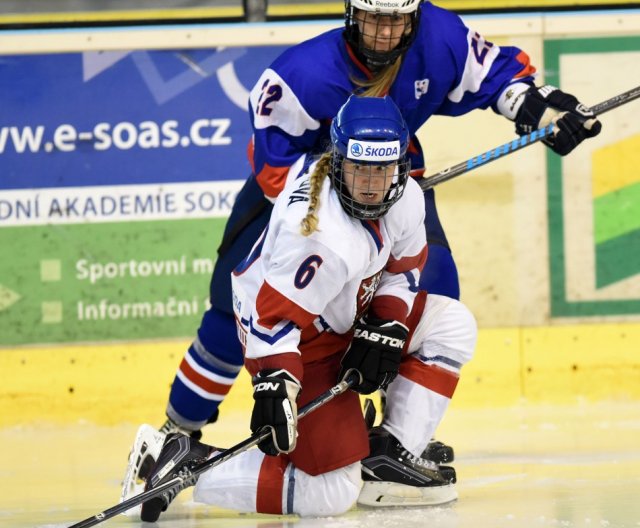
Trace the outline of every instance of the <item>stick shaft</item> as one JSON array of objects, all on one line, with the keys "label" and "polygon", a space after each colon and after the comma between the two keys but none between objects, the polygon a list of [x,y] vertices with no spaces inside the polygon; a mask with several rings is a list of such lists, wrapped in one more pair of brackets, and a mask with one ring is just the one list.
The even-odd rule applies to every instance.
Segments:
[{"label": "stick shaft", "polygon": [[[494,161],[537,142],[552,134],[554,126],[551,124],[546,127],[515,139],[510,142],[504,144],[420,180],[419,184],[422,190],[426,190],[490,162]],[[592,107],[591,110],[597,115],[602,114],[640,97],[640,85],[626,92],[615,96]]]},{"label": "stick shaft", "polygon": [[[160,495],[164,492],[184,482],[184,477],[175,477],[175,478],[151,490],[142,493],[84,520],[70,526],[67,528],[89,528],[129,509]],[[255,446],[272,435],[268,429],[262,429],[234,446],[218,454],[192,469],[191,475],[198,475]],[[357,374],[353,374],[316,398],[300,409],[298,416],[299,420],[336,397],[345,392],[359,380]]]}]

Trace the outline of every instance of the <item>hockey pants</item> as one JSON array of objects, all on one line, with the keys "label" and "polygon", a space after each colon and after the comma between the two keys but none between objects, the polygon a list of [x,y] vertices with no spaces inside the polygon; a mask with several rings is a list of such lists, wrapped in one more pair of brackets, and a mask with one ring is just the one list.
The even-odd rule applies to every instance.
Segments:
[{"label": "hockey pants", "polygon": [[[474,318],[462,303],[444,296],[429,295],[425,308],[423,294],[410,322],[412,330],[408,352],[403,359],[399,375],[387,389],[387,407],[383,424],[412,454],[419,457],[444,414],[457,384],[461,367],[472,358],[478,331]],[[265,456],[260,450],[252,449],[239,455],[202,474],[193,495],[196,501],[245,512],[275,513],[295,513],[302,516],[319,516],[338,515],[348,510],[357,499],[361,484],[359,463],[352,463],[324,473],[311,475],[297,468],[286,455],[275,457]],[[323,434],[313,441],[341,445],[341,438],[330,438]],[[314,467],[314,462],[300,459],[299,465]],[[314,449],[306,449],[304,457],[314,457]]]}]

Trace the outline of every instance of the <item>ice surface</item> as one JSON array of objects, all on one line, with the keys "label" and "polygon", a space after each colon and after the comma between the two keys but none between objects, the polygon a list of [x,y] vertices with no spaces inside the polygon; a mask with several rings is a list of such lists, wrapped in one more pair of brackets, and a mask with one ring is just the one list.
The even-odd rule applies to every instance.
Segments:
[{"label": "ice surface", "polygon": [[[99,525],[104,527],[211,528],[472,528],[640,528],[640,402],[634,403],[608,403],[562,407],[524,405],[507,409],[451,410],[438,433],[440,439],[455,446],[460,500],[448,506],[427,508],[355,509],[340,517],[313,519],[281,516],[243,515],[194,503],[189,492],[183,493],[156,525],[144,525],[133,519],[120,515]],[[89,517],[117,503],[121,478],[125,469],[128,450],[138,427],[134,424],[102,427],[84,423],[71,426],[33,425],[0,430],[0,528],[62,528]],[[245,417],[223,417],[205,433],[205,441],[218,445],[234,443],[246,434]]]}]

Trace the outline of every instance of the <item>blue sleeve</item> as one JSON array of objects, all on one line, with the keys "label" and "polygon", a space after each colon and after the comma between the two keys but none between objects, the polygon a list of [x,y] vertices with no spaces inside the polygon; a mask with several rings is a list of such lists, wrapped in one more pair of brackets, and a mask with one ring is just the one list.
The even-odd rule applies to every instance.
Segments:
[{"label": "blue sleeve", "polygon": [[477,32],[467,27],[461,19],[455,14],[427,3],[423,9],[421,20],[427,27],[427,31],[422,31],[425,49],[429,50],[429,58],[437,63],[437,71],[450,75],[451,84],[447,88],[447,94],[436,113],[442,115],[454,116],[461,115],[478,108],[484,109],[495,106],[501,93],[511,84],[515,82],[533,83],[533,76],[535,69],[530,63],[529,56],[519,48],[510,46],[500,47],[487,40]]},{"label": "blue sleeve", "polygon": [[[275,197],[281,190],[289,167],[303,154],[324,148],[330,121],[351,92],[350,81],[342,70],[346,68],[341,57],[337,57],[341,40],[340,33],[329,32],[286,50],[263,74],[250,94],[250,104],[251,120],[254,132],[253,149],[249,154],[260,185],[268,197]],[[314,58],[314,68],[309,67],[310,56]]]}]

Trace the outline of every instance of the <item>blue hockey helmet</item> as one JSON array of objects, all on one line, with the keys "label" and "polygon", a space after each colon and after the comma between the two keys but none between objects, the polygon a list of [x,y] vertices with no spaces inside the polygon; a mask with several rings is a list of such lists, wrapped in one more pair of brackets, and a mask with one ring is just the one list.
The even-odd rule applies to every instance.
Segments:
[{"label": "blue hockey helmet", "polygon": [[382,217],[402,195],[410,172],[410,164],[407,154],[409,142],[409,133],[408,128],[397,106],[390,97],[360,97],[353,94],[342,107],[332,122],[330,132],[332,150],[331,182],[336,189],[343,208],[351,217],[359,219],[374,219]]}]

